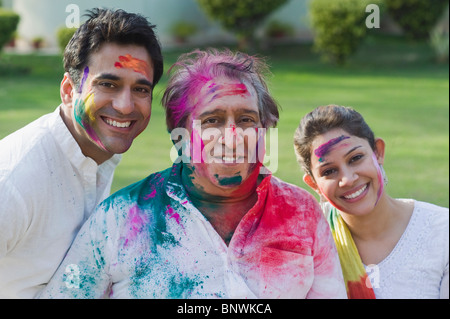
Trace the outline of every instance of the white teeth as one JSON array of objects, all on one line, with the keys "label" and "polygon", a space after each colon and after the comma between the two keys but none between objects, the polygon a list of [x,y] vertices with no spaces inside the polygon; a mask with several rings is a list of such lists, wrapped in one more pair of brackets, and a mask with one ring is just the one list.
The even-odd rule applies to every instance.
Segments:
[{"label": "white teeth", "polygon": [[356,192],[352,194],[345,196],[344,197],[344,198],[349,199],[353,199],[357,197],[367,188],[367,183],[366,185]]},{"label": "white teeth", "polygon": [[236,163],[243,158],[241,157],[237,157],[236,159],[233,157],[225,157],[225,156],[222,158],[224,162],[228,163],[232,163],[236,161]]},{"label": "white teeth", "polygon": [[106,119],[106,123],[112,126],[120,128],[128,128],[131,124],[131,122],[130,121],[121,123],[110,119]]}]

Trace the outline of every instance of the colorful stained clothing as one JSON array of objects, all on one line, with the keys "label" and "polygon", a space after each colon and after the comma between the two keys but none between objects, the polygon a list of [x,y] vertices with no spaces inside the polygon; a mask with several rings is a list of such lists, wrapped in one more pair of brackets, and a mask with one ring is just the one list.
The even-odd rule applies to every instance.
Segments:
[{"label": "colorful stained clothing", "polygon": [[372,286],[362,262],[358,251],[351,234],[345,222],[335,207],[330,206],[330,209],[327,217],[333,237],[335,241],[341,265],[346,287],[347,293],[349,299],[375,299],[375,295]]},{"label": "colorful stained clothing", "polygon": [[109,195],[114,170],[121,158],[119,154],[99,166],[95,161],[84,156],[80,148],[61,118],[59,107],[53,113],[45,115],[21,129],[0,140],[0,298],[33,298],[48,282],[60,264],[82,224],[86,221],[97,205]]},{"label": "colorful stained clothing", "polygon": [[[414,202],[414,208],[411,218],[402,236],[389,255],[377,265],[363,265],[370,281],[364,278],[358,283],[353,281],[353,295],[349,294],[349,298],[353,298],[355,294],[361,291],[363,281],[373,288],[376,299],[449,299],[449,209],[424,202],[407,199],[400,199],[404,201]],[[343,269],[355,266],[344,265],[345,255],[351,255],[349,248],[346,253],[339,249],[339,244],[337,243]]]},{"label": "colorful stained clothing", "polygon": [[103,202],[81,230],[62,265],[42,294],[40,298],[98,298],[108,296],[112,298],[347,298],[337,254],[329,228],[317,202],[310,194],[296,186],[288,184],[270,175],[265,177],[257,188],[258,201],[240,222],[228,246],[198,209],[194,207],[181,183],[181,164],[176,164],[171,168],[151,176],[118,192]]}]

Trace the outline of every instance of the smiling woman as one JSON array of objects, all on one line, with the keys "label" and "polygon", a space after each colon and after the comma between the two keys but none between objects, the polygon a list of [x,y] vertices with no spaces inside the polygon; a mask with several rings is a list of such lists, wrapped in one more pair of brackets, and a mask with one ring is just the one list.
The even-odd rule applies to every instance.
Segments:
[{"label": "smiling woman", "polygon": [[[380,138],[375,138],[374,134],[361,115],[353,109],[335,105],[317,107],[303,118],[295,134],[294,144],[298,160],[305,172],[304,181],[320,195],[324,212],[329,222],[338,251],[349,298],[448,298],[449,288],[448,252],[449,248],[449,209],[414,200],[395,199],[389,196],[384,187],[387,180],[383,167],[385,156],[385,142]],[[377,271],[370,278],[365,271],[375,267]]]}]

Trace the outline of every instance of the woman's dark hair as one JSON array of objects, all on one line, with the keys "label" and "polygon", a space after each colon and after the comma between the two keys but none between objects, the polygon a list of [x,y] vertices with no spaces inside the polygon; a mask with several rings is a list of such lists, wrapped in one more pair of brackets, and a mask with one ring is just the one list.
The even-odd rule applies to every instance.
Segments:
[{"label": "woman's dark hair", "polygon": [[82,71],[87,64],[91,54],[99,50],[104,43],[114,43],[122,45],[136,45],[144,47],[150,56],[153,64],[154,71],[153,86],[158,83],[163,73],[163,59],[159,42],[154,32],[155,26],[149,23],[147,19],[138,14],[128,13],[123,10],[111,10],[107,9],[95,8],[86,14],[88,19],[76,32],[66,47],[64,53],[64,65],[65,71],[69,73],[77,88],[80,84]]},{"label": "woman's dark hair", "polygon": [[311,144],[316,137],[329,131],[335,129],[342,129],[351,135],[359,137],[367,140],[371,148],[375,151],[375,139],[374,134],[363,118],[360,113],[349,107],[333,105],[318,107],[303,117],[294,135],[294,146],[297,159],[304,171],[308,174],[312,176],[311,167]]}]

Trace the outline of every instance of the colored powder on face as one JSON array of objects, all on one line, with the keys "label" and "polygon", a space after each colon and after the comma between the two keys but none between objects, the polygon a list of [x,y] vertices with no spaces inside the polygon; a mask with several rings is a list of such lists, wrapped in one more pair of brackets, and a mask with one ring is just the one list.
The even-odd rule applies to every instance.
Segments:
[{"label": "colored powder on face", "polygon": [[84,73],[81,81],[78,93],[81,94],[83,89],[84,85],[86,82],[89,72],[89,67],[86,66],[85,70],[84,68]]},{"label": "colored powder on face", "polygon": [[377,170],[377,175],[379,184],[379,188],[377,194],[377,199],[375,205],[376,206],[378,202],[381,197],[384,190],[384,182],[381,170],[380,165],[377,160],[375,153],[372,153],[372,158],[375,166]]},{"label": "colored powder on face", "polygon": [[204,163],[203,156],[202,156],[205,145],[200,134],[200,132],[194,122],[191,137],[191,150],[192,162],[195,163]]},{"label": "colored powder on face", "polygon": [[338,137],[330,140],[328,142],[323,144],[317,148],[314,152],[315,155],[319,158],[319,162],[323,162],[323,157],[327,154],[328,154],[332,147],[337,144],[341,142],[341,141],[349,138],[351,137],[347,136],[342,135]]},{"label": "colored powder on face", "polygon": [[221,186],[236,186],[241,184],[242,182],[242,176],[238,175],[230,177],[226,177],[220,178],[219,177],[216,173],[214,176]]},{"label": "colored powder on face", "polygon": [[210,100],[210,102],[214,100],[214,99],[221,98],[227,96],[233,96],[238,95],[243,96],[247,96],[249,93],[245,84],[239,83],[241,84],[236,84],[218,85],[209,90],[207,94],[211,94],[216,92],[217,91],[221,91],[218,93],[213,95],[213,96]]},{"label": "colored powder on face", "polygon": [[141,60],[135,58],[129,54],[128,54],[124,56],[119,56],[119,61],[121,62],[115,62],[115,67],[119,69],[124,68],[131,69],[135,72],[142,74],[148,78],[150,78],[148,72],[147,73],[148,68],[149,68],[147,63],[145,61]]},{"label": "colored powder on face", "polygon": [[90,124],[95,122],[95,118],[93,114],[92,110],[96,108],[95,104],[94,93],[90,92],[83,101],[80,97],[75,103],[74,110],[74,115],[76,120],[80,126],[84,129],[94,142],[98,144],[102,149],[106,150],[104,145],[99,138],[97,134]]},{"label": "colored powder on face", "polygon": [[327,197],[324,192],[320,187],[321,186],[318,186],[319,190],[319,191],[326,200],[333,206],[337,209],[341,211],[344,211],[343,208],[342,208]]}]

